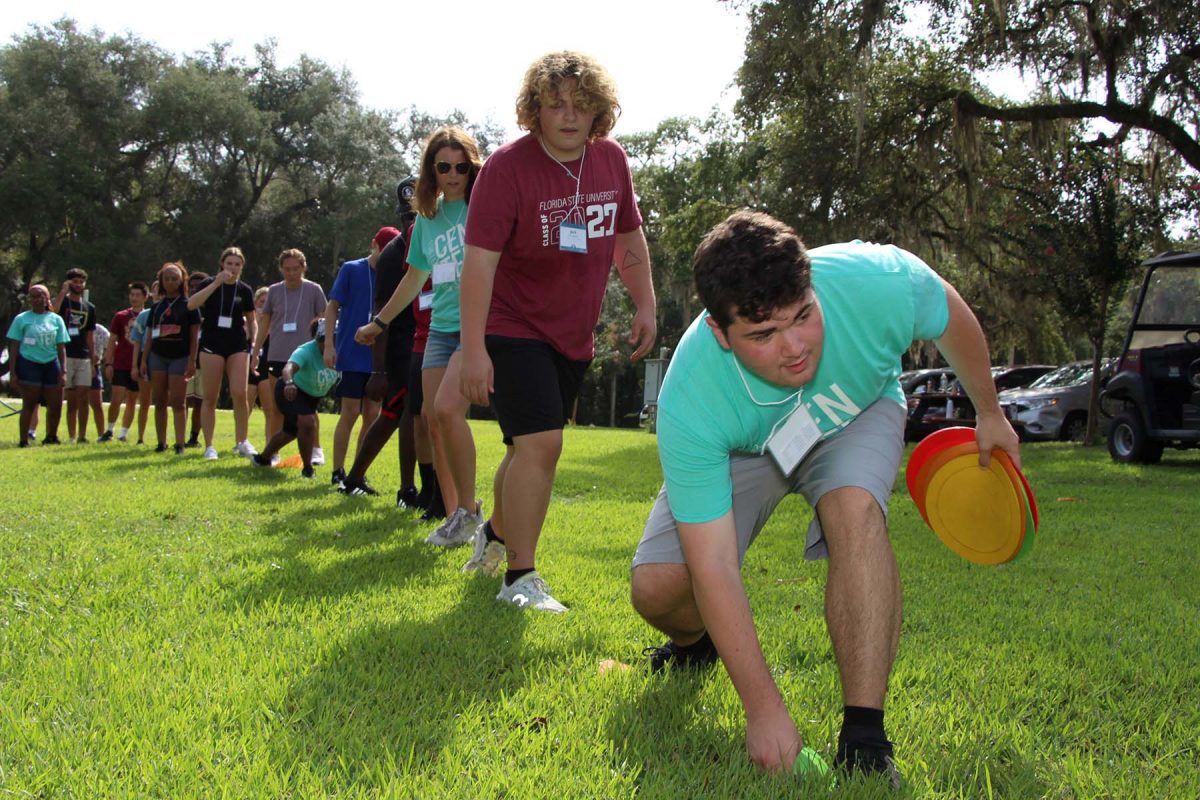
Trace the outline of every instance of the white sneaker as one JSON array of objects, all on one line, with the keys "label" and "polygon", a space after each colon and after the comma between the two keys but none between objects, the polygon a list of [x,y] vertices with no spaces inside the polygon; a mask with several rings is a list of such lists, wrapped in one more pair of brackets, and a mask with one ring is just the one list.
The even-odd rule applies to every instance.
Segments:
[{"label": "white sneaker", "polygon": [[216,449],[211,446],[207,446],[202,457],[206,460],[219,460],[219,455]]},{"label": "white sneaker", "polygon": [[281,459],[281,455],[277,452],[273,454],[270,460],[271,467],[276,467],[280,463]]},{"label": "white sneaker", "polygon": [[313,447],[311,455],[311,464],[314,466],[320,466],[325,464],[325,456],[321,447]]},{"label": "white sneaker", "polygon": [[253,457],[258,452],[254,446],[247,440],[238,443],[234,448],[234,453],[248,458]]},{"label": "white sneaker", "polygon": [[502,585],[500,592],[496,595],[496,600],[513,605],[523,610],[529,608],[555,613],[565,613],[568,609],[551,596],[548,586],[536,571],[525,575],[510,586]]},{"label": "white sneaker", "polygon": [[487,541],[485,530],[486,524],[477,527],[473,537],[473,552],[469,561],[462,567],[461,572],[466,573],[478,571],[490,577],[495,577],[499,575],[501,565],[504,561],[506,556],[506,550],[503,543],[497,540]]},{"label": "white sneaker", "polygon": [[477,527],[483,523],[482,506],[477,500],[477,512],[472,512],[461,506],[427,538],[426,542],[435,546],[450,547],[457,547],[467,543],[471,538]]}]

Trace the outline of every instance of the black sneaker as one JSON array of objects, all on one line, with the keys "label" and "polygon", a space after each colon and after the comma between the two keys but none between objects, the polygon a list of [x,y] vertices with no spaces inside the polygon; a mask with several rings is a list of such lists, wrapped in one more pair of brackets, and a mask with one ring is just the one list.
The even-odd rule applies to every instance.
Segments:
[{"label": "black sneaker", "polygon": [[154,452],[158,453],[162,453],[167,451],[167,447],[165,443],[159,442],[154,451]]},{"label": "black sneaker", "polygon": [[60,439],[56,436],[52,436],[54,437],[49,437],[42,440],[42,445],[60,445],[61,443]]},{"label": "black sneaker", "polygon": [[883,739],[867,741],[848,741],[839,737],[839,743],[833,766],[850,774],[879,775],[884,777],[893,791],[900,791],[902,780],[893,758],[893,747],[890,741]]},{"label": "black sneaker", "polygon": [[[315,475],[314,468],[311,466],[307,467],[303,467],[301,473],[301,478],[312,479],[316,476]],[[257,459],[258,455],[253,458]]]},{"label": "black sneaker", "polygon": [[345,479],[346,474],[343,468],[338,468],[333,470],[331,477],[331,484],[334,486],[339,488]]},{"label": "black sneaker", "polygon": [[183,446],[190,449],[200,447],[200,443],[197,438],[189,438]]},{"label": "black sneaker", "polygon": [[257,453],[249,459],[256,467],[271,467],[271,459],[268,457],[264,457],[261,453]]},{"label": "black sneaker", "polygon": [[89,442],[86,436],[81,436],[76,439],[76,444],[88,444]]},{"label": "black sneaker", "polygon": [[136,444],[139,446],[144,446],[144,440],[142,439],[138,439]]},{"label": "black sneaker", "polygon": [[174,445],[174,453],[177,455],[183,455],[185,451],[185,445],[179,444]]},{"label": "black sneaker", "polygon": [[409,509],[416,508],[419,494],[415,486],[408,486],[398,491],[396,497],[396,506],[399,508],[407,508]]},{"label": "black sneaker", "polygon": [[707,668],[716,662],[720,656],[706,631],[701,638],[691,645],[681,646],[669,640],[661,646],[646,647],[643,652],[651,672],[658,672],[668,667],[675,669],[685,668],[690,669]]},{"label": "black sneaker", "polygon": [[353,481],[349,479],[344,480],[338,489],[338,493],[357,496],[375,496],[380,493],[372,487],[365,478],[359,481]]},{"label": "black sneaker", "polygon": [[113,433],[111,430],[103,432],[97,439],[97,443],[105,443],[111,441],[113,438]]},{"label": "black sneaker", "polygon": [[26,448],[29,446],[29,442],[25,440],[20,440],[18,446],[20,448]]},{"label": "black sneaker", "polygon": [[446,519],[447,515],[442,497],[440,491],[434,494],[425,512],[419,519],[426,522]]}]

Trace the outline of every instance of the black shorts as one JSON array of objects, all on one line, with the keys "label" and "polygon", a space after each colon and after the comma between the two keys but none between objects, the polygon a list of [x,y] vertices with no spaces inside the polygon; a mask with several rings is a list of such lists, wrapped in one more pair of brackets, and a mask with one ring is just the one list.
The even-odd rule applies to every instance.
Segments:
[{"label": "black shorts", "polygon": [[372,373],[368,372],[344,371],[340,373],[340,381],[336,390],[336,396],[345,399],[361,399],[365,397],[365,387]]},{"label": "black shorts", "polygon": [[563,428],[570,417],[586,371],[591,361],[575,361],[567,358],[543,341],[488,335],[484,341],[493,365],[495,391],[490,398],[506,444],[511,445],[514,437]]},{"label": "black shorts", "polygon": [[271,361],[267,362],[268,373],[278,379],[282,377],[282,370],[286,365],[287,361]]},{"label": "black shorts", "polygon": [[414,417],[421,415],[423,406],[423,382],[422,378],[423,368],[423,352],[414,352],[409,365],[408,386],[408,408]]},{"label": "black shorts", "polygon": [[276,381],[275,398],[278,409],[283,415],[284,420],[282,430],[289,435],[295,436],[298,432],[298,417],[316,414],[318,399],[306,393],[297,386],[295,399],[290,401],[285,398],[284,391],[286,387],[284,381]]},{"label": "black shorts", "polygon": [[403,351],[401,356],[389,359],[386,367],[388,384],[380,413],[392,420],[398,420],[403,414],[409,393],[410,368],[411,356],[410,351]]},{"label": "black shorts", "polygon": [[216,333],[206,332],[201,335],[199,343],[200,352],[227,358],[238,353],[249,353],[250,346],[243,331]]},{"label": "black shorts", "polygon": [[137,392],[139,389],[139,384],[134,378],[131,370],[121,370],[113,369],[112,387],[122,387],[132,392]]},{"label": "black shorts", "polygon": [[268,374],[268,362],[264,359],[260,357],[257,370],[248,373],[248,385],[257,385],[261,382],[266,381]]}]

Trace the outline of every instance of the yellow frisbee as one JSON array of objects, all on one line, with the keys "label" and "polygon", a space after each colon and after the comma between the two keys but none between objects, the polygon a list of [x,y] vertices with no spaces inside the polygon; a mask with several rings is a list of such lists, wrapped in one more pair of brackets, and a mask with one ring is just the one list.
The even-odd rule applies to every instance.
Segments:
[{"label": "yellow frisbee", "polygon": [[977,453],[965,453],[945,463],[930,476],[925,498],[925,508],[930,526],[947,547],[964,558],[978,564],[997,565],[1011,560],[1022,550],[1030,511],[1019,493],[1023,490],[1000,462],[993,458],[987,470],[979,468]]}]

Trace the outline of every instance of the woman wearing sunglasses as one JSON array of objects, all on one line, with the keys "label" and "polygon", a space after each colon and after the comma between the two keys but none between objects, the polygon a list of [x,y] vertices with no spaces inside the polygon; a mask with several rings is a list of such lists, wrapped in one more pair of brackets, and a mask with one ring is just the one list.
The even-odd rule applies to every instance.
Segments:
[{"label": "woman wearing sunglasses", "polygon": [[481,162],[476,141],[462,128],[452,126],[436,129],[426,143],[413,202],[417,215],[408,254],[409,270],[391,297],[371,322],[358,329],[356,340],[369,345],[404,307],[414,301],[428,277],[433,279],[432,296],[420,304],[432,308],[429,336],[423,358],[422,387],[425,397],[433,400],[433,413],[427,417],[434,445],[435,466],[446,509],[454,511],[426,541],[443,547],[465,544],[482,521],[482,510],[475,498],[476,450],[466,416],[470,405],[458,390],[458,372],[460,359],[459,278],[462,269],[467,205]]}]

